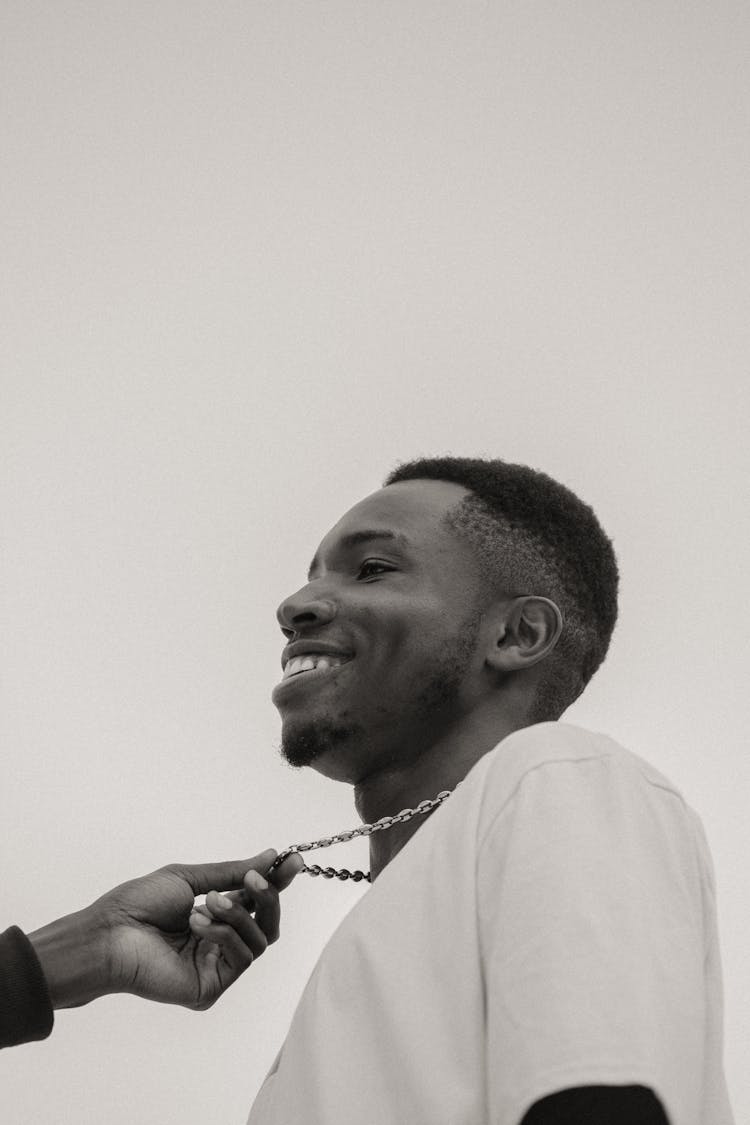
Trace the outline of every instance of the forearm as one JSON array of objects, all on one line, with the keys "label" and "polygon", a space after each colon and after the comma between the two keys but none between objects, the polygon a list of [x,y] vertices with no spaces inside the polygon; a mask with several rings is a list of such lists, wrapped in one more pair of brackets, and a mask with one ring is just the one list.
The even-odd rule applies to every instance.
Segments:
[{"label": "forearm", "polygon": [[28,936],[42,967],[54,1009],[82,1006],[112,990],[108,987],[107,962],[103,942],[96,923],[89,910],[82,910],[53,921]]}]

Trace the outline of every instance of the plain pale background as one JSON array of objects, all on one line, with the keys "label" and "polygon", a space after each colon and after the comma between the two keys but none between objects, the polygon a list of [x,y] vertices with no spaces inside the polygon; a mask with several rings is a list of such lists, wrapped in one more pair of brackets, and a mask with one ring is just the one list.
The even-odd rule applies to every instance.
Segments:
[{"label": "plain pale background", "polygon": [[[546,470],[591,502],[615,543],[622,571],[621,616],[608,660],[566,719],[609,733],[671,776],[703,819],[716,865],[726,992],[726,1068],[738,1122],[749,1119],[747,836],[748,515],[747,470],[750,124],[746,3],[544,3],[342,2],[5,2],[2,7],[2,556],[3,924],[32,929],[165,862],[237,858],[357,825],[350,789],[282,764],[270,691],[280,674],[275,605],[299,585],[318,540],[347,507],[376,488],[396,461],[426,454],[501,456]],[[243,1122],[321,948],[363,887],[301,878],[285,897],[282,938],[208,1014],[115,997],[58,1015],[51,1039],[1,1054],[3,1118],[7,1125]],[[353,845],[318,855],[348,866],[367,864],[366,848]]]}]

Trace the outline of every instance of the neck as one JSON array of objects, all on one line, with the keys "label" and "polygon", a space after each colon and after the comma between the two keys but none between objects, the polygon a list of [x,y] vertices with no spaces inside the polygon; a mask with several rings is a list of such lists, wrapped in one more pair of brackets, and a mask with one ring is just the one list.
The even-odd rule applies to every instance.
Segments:
[{"label": "neck", "polygon": [[[441,790],[452,790],[484,755],[521,724],[508,719],[495,719],[491,723],[483,722],[479,716],[470,716],[458,730],[452,730],[424,750],[414,759],[406,760],[395,754],[388,766],[369,775],[355,786],[355,804],[361,819],[368,824],[385,816],[394,815],[405,808],[413,808],[422,801],[433,799]],[[429,817],[431,812],[369,836],[371,878],[372,882]]]}]

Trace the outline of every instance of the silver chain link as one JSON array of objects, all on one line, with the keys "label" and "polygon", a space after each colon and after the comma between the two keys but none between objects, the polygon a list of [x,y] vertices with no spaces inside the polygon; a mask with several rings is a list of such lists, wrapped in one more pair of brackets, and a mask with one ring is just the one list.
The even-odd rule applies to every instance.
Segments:
[{"label": "silver chain link", "polygon": [[[280,854],[269,869],[269,873],[279,866],[289,855],[331,846],[338,843],[344,843],[361,836],[369,836],[374,833],[385,830],[398,823],[404,823],[417,815],[424,815],[438,806],[450,796],[452,791],[442,791],[433,799],[420,802],[414,809],[405,809],[393,816],[385,816],[372,824],[368,824],[315,841],[291,846]],[[370,872],[355,871],[351,872],[344,868],[338,870],[331,867],[323,868],[317,865],[308,866],[304,864],[303,871],[314,876],[321,875],[325,878],[352,879],[355,883],[362,880],[371,881]]]}]

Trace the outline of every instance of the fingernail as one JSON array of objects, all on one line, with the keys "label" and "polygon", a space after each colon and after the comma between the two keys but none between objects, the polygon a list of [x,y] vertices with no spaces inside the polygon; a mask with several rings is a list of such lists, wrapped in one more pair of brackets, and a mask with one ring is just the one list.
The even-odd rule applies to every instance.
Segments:
[{"label": "fingernail", "polygon": [[190,921],[201,928],[208,927],[211,923],[209,919],[204,915],[200,913],[195,912],[190,915]]},{"label": "fingernail", "polygon": [[215,892],[215,905],[222,910],[227,910],[231,909],[233,905],[232,901],[220,892]]},{"label": "fingernail", "polygon": [[250,874],[251,884],[256,890],[268,890],[269,885],[266,879],[256,871],[252,871]]}]

